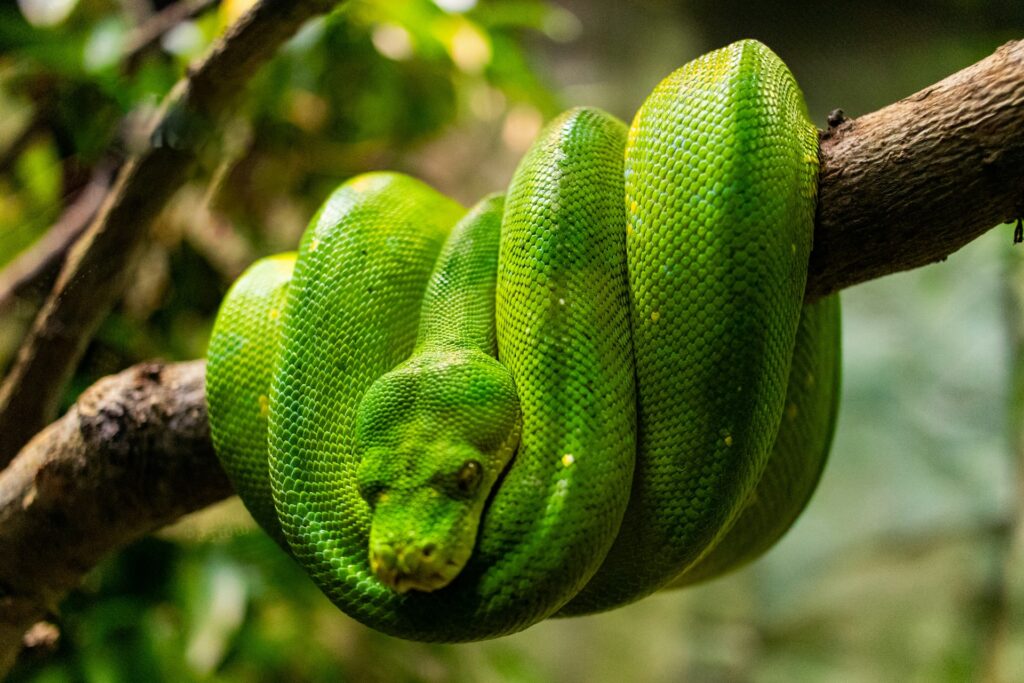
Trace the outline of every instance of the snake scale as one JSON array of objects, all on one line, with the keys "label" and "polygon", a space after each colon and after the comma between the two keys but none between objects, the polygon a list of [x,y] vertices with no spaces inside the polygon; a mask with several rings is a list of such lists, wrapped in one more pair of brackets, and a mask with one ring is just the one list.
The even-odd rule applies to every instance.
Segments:
[{"label": "snake scale", "polygon": [[233,285],[218,315],[208,353],[208,400],[214,446],[250,512],[343,611],[375,629],[404,638],[431,641],[473,641],[517,631],[549,616],[594,613],[631,602],[662,588],[685,585],[719,575],[760,555],[787,530],[811,496],[827,456],[836,415],[839,377],[839,304],[835,296],[804,306],[803,297],[813,229],[817,176],[817,135],[791,73],[769,48],[748,39],[704,55],[667,77],[642,105],[630,127],[597,108],[574,108],[549,123],[519,165],[505,195],[488,196],[469,211],[410,176],[383,172],[363,174],[339,186],[312,220],[296,252],[259,260]]}]

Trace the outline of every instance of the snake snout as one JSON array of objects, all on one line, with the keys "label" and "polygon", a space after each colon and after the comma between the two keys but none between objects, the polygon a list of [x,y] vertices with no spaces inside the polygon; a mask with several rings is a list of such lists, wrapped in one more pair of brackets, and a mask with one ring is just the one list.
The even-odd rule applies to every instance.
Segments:
[{"label": "snake snout", "polygon": [[377,543],[372,546],[370,554],[371,568],[380,581],[396,592],[404,593],[411,589],[429,592],[443,587],[449,583],[457,572],[451,571],[451,563],[445,561],[441,558],[436,544],[432,542],[418,542],[413,541],[404,543]]}]

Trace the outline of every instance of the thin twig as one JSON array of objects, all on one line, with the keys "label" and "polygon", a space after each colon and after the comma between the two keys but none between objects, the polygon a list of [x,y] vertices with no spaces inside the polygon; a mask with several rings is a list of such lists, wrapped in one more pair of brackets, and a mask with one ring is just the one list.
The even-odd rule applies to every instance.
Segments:
[{"label": "thin twig", "polygon": [[69,249],[94,217],[107,193],[111,180],[111,168],[101,166],[94,173],[89,182],[42,237],[20,254],[0,271],[0,312],[5,310],[30,290],[41,288],[46,281],[54,278]]},{"label": "thin twig", "polygon": [[129,74],[136,68],[139,58],[152,47],[165,35],[179,24],[200,14],[217,4],[218,0],[181,0],[148,17],[145,21],[131,31],[126,38],[122,52],[122,69]]}]

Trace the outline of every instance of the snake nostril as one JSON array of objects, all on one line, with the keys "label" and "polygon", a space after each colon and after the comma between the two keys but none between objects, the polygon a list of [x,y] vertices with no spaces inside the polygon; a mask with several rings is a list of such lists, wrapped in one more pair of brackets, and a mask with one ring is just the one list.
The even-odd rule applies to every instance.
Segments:
[{"label": "snake nostril", "polygon": [[424,545],[421,551],[422,557],[425,559],[429,559],[433,554],[436,549],[435,543],[429,543]]},{"label": "snake nostril", "polygon": [[388,545],[381,544],[375,546],[370,554],[372,564],[385,570],[390,570],[394,568],[397,561],[397,557],[394,549]]}]

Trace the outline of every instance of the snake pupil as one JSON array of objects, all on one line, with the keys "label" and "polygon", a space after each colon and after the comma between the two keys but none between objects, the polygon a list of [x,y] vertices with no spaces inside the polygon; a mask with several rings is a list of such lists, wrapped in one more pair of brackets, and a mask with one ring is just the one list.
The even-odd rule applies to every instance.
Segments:
[{"label": "snake pupil", "polygon": [[468,460],[463,463],[456,476],[456,484],[459,491],[464,494],[469,495],[473,494],[479,486],[481,482],[483,473],[482,466],[477,460]]}]

